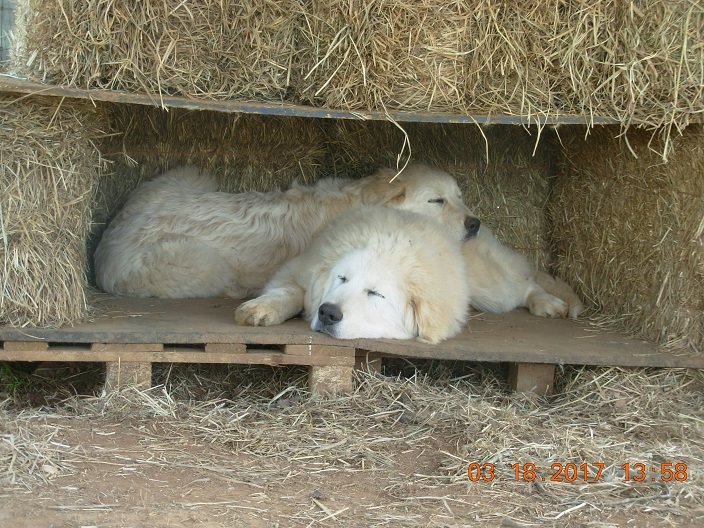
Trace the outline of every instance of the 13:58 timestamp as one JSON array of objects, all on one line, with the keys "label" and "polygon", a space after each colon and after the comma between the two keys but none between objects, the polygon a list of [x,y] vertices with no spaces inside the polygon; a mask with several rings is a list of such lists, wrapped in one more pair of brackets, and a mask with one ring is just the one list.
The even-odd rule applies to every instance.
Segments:
[{"label": "13:58 timestamp", "polygon": [[657,465],[648,465],[644,463],[638,462],[636,463],[625,463],[620,466],[624,472],[624,480],[637,482],[652,481],[670,482],[672,481],[681,482],[687,480],[687,464],[683,462],[664,462]]}]

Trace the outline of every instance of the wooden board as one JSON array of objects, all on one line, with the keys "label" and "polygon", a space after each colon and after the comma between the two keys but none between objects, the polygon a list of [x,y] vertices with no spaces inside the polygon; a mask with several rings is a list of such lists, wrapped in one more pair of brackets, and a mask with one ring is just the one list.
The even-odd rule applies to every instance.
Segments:
[{"label": "wooden board", "polygon": [[192,110],[207,110],[225,113],[239,113],[336,119],[447,123],[544,125],[563,124],[619,124],[618,120],[604,117],[556,115],[547,117],[538,114],[526,116],[490,115],[467,115],[433,112],[424,112],[343,110],[282,103],[196,99],[187,97],[152,94],[132,93],[114,90],[96,89],[84,89],[66,86],[54,86],[0,74],[0,92],[4,92],[84,99],[99,101],[145,105],[166,108],[180,108]]},{"label": "wooden board", "polygon": [[[235,326],[232,313],[239,302],[228,299],[171,300],[120,298],[101,295],[92,300],[102,313],[94,321],[60,329],[47,329],[0,327],[0,341],[35,341],[54,344],[71,344],[70,350],[56,349],[54,360],[78,361],[81,356],[87,361],[111,361],[118,357],[129,360],[124,354],[98,359],[88,345],[83,351],[75,344],[111,343],[150,344],[161,343],[167,345],[162,352],[131,352],[130,361],[191,361],[195,358],[202,358],[202,362],[228,362],[236,351],[220,351],[220,356],[206,355],[205,344],[288,345],[297,345],[297,358],[308,346],[321,345],[353,348],[395,356],[476,361],[530,363],[704,368],[704,357],[661,350],[652,344],[615,333],[600,331],[586,325],[567,320],[554,320],[535,317],[522,310],[498,316],[486,314],[472,317],[467,329],[460,335],[437,345],[430,345],[412,340],[340,340],[312,331],[304,321],[294,320],[278,326],[264,328]],[[26,360],[43,358],[52,351],[41,345],[34,352],[0,350],[0,360]],[[184,349],[183,345],[203,345],[202,349]]]}]

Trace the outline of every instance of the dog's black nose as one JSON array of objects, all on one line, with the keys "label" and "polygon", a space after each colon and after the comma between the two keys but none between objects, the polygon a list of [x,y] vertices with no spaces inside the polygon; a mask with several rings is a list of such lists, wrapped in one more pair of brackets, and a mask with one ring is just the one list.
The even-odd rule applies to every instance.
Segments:
[{"label": "dog's black nose", "polygon": [[466,216],[464,223],[466,231],[466,237],[467,239],[475,237],[477,234],[481,225],[481,221],[477,218],[472,216]]},{"label": "dog's black nose", "polygon": [[330,303],[324,303],[319,307],[318,314],[318,318],[323,325],[328,326],[333,325],[341,321],[343,317],[343,313],[337,305]]}]

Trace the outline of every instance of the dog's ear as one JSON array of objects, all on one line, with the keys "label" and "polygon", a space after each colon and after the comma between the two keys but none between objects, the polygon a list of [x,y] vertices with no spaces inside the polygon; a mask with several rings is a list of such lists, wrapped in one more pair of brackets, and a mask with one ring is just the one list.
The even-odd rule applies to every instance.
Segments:
[{"label": "dog's ear", "polygon": [[362,180],[361,198],[363,203],[367,205],[399,205],[406,199],[406,185],[400,178],[396,178],[394,181],[390,182],[396,174],[396,171],[389,169],[380,169],[370,176]]},{"label": "dog's ear", "polygon": [[417,334],[417,338],[421,341],[432,344],[436,344],[448,337],[451,332],[449,322],[447,315],[440,305],[421,300],[418,296],[410,300],[415,322]]},{"label": "dog's ear", "polygon": [[449,246],[442,248],[442,237],[435,237],[436,251],[430,250],[425,246],[415,253],[414,257],[418,265],[406,279],[409,303],[412,311],[418,340],[429,343],[435,344],[457,334],[466,322],[470,300],[469,289],[464,259],[455,241],[446,240]]}]

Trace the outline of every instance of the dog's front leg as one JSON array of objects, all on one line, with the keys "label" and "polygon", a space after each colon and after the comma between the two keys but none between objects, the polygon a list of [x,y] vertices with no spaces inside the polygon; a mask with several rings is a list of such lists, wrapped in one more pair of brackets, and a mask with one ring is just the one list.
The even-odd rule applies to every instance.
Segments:
[{"label": "dog's front leg", "polygon": [[533,314],[542,316],[555,317],[557,316],[575,318],[584,310],[584,306],[579,297],[572,288],[565,282],[557,277],[554,277],[545,272],[537,271],[534,276],[535,286],[537,291],[531,294],[528,298],[527,306]]},{"label": "dog's front leg", "polygon": [[261,296],[241,304],[235,311],[235,322],[240,325],[259,326],[268,326],[280,324],[300,313],[303,309],[304,295],[304,290],[297,285],[292,284],[265,290]]}]

